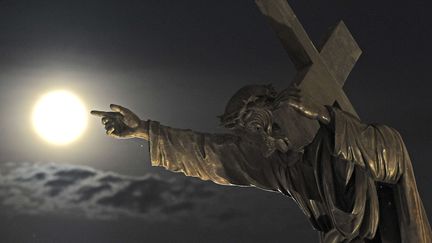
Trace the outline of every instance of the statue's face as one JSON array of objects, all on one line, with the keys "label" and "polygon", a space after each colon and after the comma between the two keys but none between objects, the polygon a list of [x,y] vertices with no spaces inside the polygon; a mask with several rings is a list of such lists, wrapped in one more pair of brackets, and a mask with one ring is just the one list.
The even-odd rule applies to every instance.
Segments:
[{"label": "statue's face", "polygon": [[288,139],[279,134],[279,127],[273,122],[272,113],[269,109],[265,108],[255,107],[248,110],[245,115],[243,119],[243,128],[242,128],[245,138],[248,139],[251,144],[259,149],[265,157],[269,157],[276,151],[287,152],[290,146]]}]

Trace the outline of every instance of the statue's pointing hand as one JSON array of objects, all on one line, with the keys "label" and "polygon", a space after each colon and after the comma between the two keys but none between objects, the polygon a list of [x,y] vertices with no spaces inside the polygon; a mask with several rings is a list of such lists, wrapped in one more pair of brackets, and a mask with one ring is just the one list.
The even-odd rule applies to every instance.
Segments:
[{"label": "statue's pointing hand", "polygon": [[331,120],[331,117],[328,110],[325,106],[321,105],[316,102],[311,98],[307,96],[302,94],[300,89],[296,86],[295,86],[284,92],[284,101],[302,115],[310,119],[317,120],[325,124],[329,124]]},{"label": "statue's pointing hand", "polygon": [[102,124],[105,126],[106,134],[113,137],[118,138],[137,138],[148,139],[148,129],[147,122],[143,121],[134,113],[128,109],[119,105],[111,104],[110,107],[112,112],[92,110],[90,114],[101,117]]}]

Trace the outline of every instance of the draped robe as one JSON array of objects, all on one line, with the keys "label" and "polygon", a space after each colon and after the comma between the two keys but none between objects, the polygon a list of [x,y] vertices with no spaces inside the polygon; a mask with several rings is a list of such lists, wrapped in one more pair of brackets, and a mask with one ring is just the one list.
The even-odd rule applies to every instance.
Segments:
[{"label": "draped robe", "polygon": [[158,122],[150,121],[149,129],[151,162],[153,166],[161,166],[169,170],[224,185],[252,186],[266,190],[280,192],[292,198],[309,219],[313,227],[319,231],[321,242],[375,242],[432,243],[431,229],[420,197],[418,192],[411,162],[403,141],[398,132],[384,125],[364,124],[356,118],[336,108],[330,108],[332,115],[331,123],[327,125],[322,124],[314,140],[300,153],[290,151],[286,153],[276,152],[269,158],[264,157],[240,137],[229,134],[208,134],[162,126]]}]

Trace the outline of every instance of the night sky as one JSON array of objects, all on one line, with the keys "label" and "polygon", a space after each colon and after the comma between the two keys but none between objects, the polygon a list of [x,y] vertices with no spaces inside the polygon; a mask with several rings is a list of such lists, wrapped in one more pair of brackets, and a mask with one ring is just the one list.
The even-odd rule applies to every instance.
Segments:
[{"label": "night sky", "polygon": [[[117,140],[107,137],[98,119],[91,117],[86,132],[79,140],[68,146],[56,147],[43,142],[33,133],[29,115],[38,96],[50,90],[59,88],[71,90],[82,98],[88,109],[108,109],[111,103],[121,104],[136,112],[143,119],[153,119],[169,126],[211,132],[223,132],[216,117],[223,113],[226,102],[241,87],[248,84],[272,84],[279,89],[287,87],[296,71],[273,31],[252,0],[186,1],[150,0],[143,1],[133,0],[116,1],[110,0],[52,0],[38,1],[0,0],[0,242],[298,242],[318,242],[317,236],[295,203],[284,196],[251,188],[224,187],[150,167],[147,142],[140,140]],[[406,1],[397,0],[365,1],[339,0],[290,0],[290,4],[316,44],[339,19],[344,20],[363,51],[362,56],[346,82],[345,91],[364,122],[385,124],[395,128],[402,134],[411,156],[420,193],[428,215],[432,218],[432,167],[429,153],[432,146],[430,58],[432,54],[431,2],[426,0]]]}]

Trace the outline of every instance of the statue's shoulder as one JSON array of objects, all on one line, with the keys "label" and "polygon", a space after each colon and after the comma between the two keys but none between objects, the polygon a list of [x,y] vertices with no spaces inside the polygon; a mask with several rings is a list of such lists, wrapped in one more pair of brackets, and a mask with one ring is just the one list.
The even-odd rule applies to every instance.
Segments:
[{"label": "statue's shoulder", "polygon": [[238,143],[240,140],[240,138],[233,134],[226,133],[222,134],[211,134],[210,138],[214,144],[219,145],[238,144]]}]

